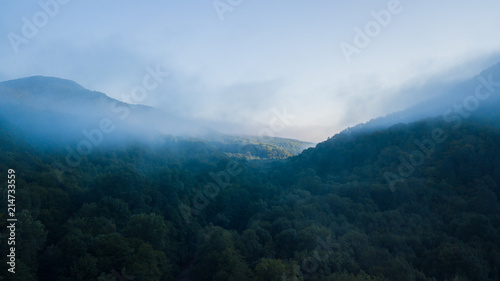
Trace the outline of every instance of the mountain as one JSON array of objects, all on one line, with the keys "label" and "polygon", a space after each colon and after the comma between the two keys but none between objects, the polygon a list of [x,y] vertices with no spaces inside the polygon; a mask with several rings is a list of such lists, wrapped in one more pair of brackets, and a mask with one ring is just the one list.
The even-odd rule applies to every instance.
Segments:
[{"label": "mountain", "polygon": [[0,83],[0,116],[26,140],[33,144],[44,147],[89,141],[96,146],[112,146],[129,144],[134,142],[159,143],[166,141],[202,141],[233,156],[251,159],[282,159],[299,153],[312,144],[295,140],[291,140],[276,138],[259,139],[255,137],[239,137],[224,135],[213,130],[176,117],[155,108],[147,106],[127,104],[111,98],[103,93],[88,90],[73,81],[51,77],[34,76]]},{"label": "mountain", "polygon": [[95,130],[103,130],[99,127],[109,127],[109,133],[105,133],[104,143],[111,143],[126,138],[153,138],[159,134],[160,130],[174,134],[186,134],[198,129],[195,125],[181,120],[163,112],[147,106],[127,104],[113,99],[102,93],[88,90],[72,81],[50,77],[34,76],[0,83],[0,98],[1,116],[7,120],[15,127],[23,131],[22,133],[45,143],[61,143],[69,140],[76,141],[84,138],[82,131],[91,132]]},{"label": "mountain", "polygon": [[[472,103],[460,108],[453,103],[439,109],[447,113],[441,116],[423,115],[414,122],[393,124],[394,118],[382,127],[351,133],[341,133],[295,156],[277,161],[268,160],[289,156],[285,152],[298,153],[305,144],[294,140],[223,135],[212,131],[200,138],[189,136],[162,135],[158,144],[152,145],[146,141],[98,147],[80,157],[74,153],[83,147],[82,134],[89,145],[98,136],[97,127],[110,144],[119,136],[127,137],[126,127],[154,116],[166,116],[152,108],[119,104],[130,110],[130,119],[120,120],[110,108],[116,102],[100,93],[88,91],[70,81],[51,78],[36,77],[1,83],[2,107],[0,122],[0,168],[10,179],[0,199],[19,208],[0,211],[0,238],[15,237],[15,245],[0,242],[0,252],[7,253],[1,260],[1,279],[45,281],[134,279],[138,281],[187,280],[213,281],[218,280],[259,281],[275,280],[416,281],[457,280],[486,281],[500,280],[500,200],[500,119],[498,113],[497,88],[492,87],[489,97],[480,91],[477,108],[465,90],[456,104]],[[70,145],[54,143],[41,150],[34,146],[39,137],[51,140],[60,138],[50,134],[74,135]],[[99,126],[103,118],[109,118],[116,126],[125,125],[124,131],[105,133],[109,126]],[[15,232],[8,218],[16,217]],[[93,130],[89,138],[81,130]],[[11,268],[16,274],[4,278]]]},{"label": "mountain", "polygon": [[[476,91],[480,86],[478,94],[487,93],[493,88],[497,88],[500,81],[500,62],[481,72],[476,76],[467,80],[458,82],[453,81],[441,86],[436,90],[431,87],[427,90],[433,91],[434,98],[420,103],[404,110],[386,115],[355,126],[342,131],[341,134],[359,134],[373,132],[377,130],[389,128],[390,126],[401,123],[407,124],[413,122],[426,118],[430,118],[445,115],[450,110],[455,111],[455,105],[474,107],[474,103],[480,103],[483,108],[482,112],[487,112],[491,114],[497,109],[500,102],[500,97],[499,90],[488,94],[492,95],[485,99],[486,103],[481,99],[474,99],[468,100],[467,97],[476,97]],[[443,93],[441,89],[446,89]]]},{"label": "mountain", "polygon": [[[419,156],[428,156],[426,152],[426,146],[440,147],[432,134],[441,133],[447,136],[452,135],[465,123],[476,126],[486,126],[494,132],[500,130],[500,67],[500,63],[481,72],[478,76],[453,86],[452,89],[436,98],[400,112],[393,113],[347,129],[318,144],[314,149],[309,149],[290,160],[296,164],[292,170],[312,168],[322,176],[343,173],[351,173],[357,169],[362,169],[367,166],[373,167],[374,163],[381,161],[393,163],[396,167],[390,174],[378,171],[379,180],[390,183],[399,178],[397,171],[400,166],[408,165],[408,154],[415,152]],[[404,155],[406,160],[401,160],[400,155]],[[428,134],[421,134],[424,130]]]}]

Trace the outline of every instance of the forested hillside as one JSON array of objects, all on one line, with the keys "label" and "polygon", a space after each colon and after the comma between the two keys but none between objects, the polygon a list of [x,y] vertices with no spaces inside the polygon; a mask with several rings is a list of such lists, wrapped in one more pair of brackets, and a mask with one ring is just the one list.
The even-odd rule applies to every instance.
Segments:
[{"label": "forested hillside", "polygon": [[[77,166],[62,170],[56,163],[64,163],[66,150],[43,150],[31,148],[3,121],[0,132],[0,170],[14,169],[16,173],[17,239],[17,262],[15,280],[116,280],[116,276],[136,277],[132,280],[175,280],[182,272],[184,280],[378,280],[500,280],[500,204],[500,136],[498,119],[471,119],[456,127],[435,118],[364,135],[338,135],[288,160],[271,163],[229,156],[215,147],[202,142],[180,141],[160,146],[133,145],[119,149],[97,148]],[[436,129],[441,129],[440,143],[421,149],[415,142],[431,139]],[[6,238],[6,214],[3,209],[0,215],[1,236]],[[420,149],[425,158],[417,160],[414,151]],[[0,252],[7,252],[8,243],[0,243]],[[2,272],[7,272],[7,258],[3,257]],[[7,202],[7,191],[3,187],[2,202]]]},{"label": "forested hillside", "polygon": [[62,0],[0,1],[0,169],[0,281],[500,281],[500,0],[468,1],[310,1],[222,0],[76,1]]}]

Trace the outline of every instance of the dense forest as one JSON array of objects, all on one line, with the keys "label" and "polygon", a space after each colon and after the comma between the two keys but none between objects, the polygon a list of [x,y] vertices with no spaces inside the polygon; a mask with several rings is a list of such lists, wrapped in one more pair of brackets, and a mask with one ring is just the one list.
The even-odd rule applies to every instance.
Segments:
[{"label": "dense forest", "polygon": [[[239,157],[207,142],[179,139],[154,146],[139,144],[117,149],[97,148],[74,168],[62,168],[58,165],[66,155],[65,149],[33,148],[4,121],[0,122],[0,170],[7,176],[8,169],[15,169],[17,218],[16,235],[16,274],[7,276],[7,216],[3,206],[0,215],[2,265],[0,280],[73,280],[201,280],[269,281],[276,280],[377,280],[500,280],[500,135],[498,119],[471,119],[456,126],[434,118],[406,125],[402,124],[368,134],[339,134],[297,156],[283,160],[275,160]],[[2,202],[7,202],[7,181],[2,184]],[[440,131],[439,141],[429,145],[434,133]]]}]

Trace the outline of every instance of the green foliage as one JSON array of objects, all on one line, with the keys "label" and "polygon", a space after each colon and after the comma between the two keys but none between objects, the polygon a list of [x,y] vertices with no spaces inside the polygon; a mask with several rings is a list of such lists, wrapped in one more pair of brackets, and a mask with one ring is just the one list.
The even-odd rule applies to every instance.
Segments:
[{"label": "green foliage", "polygon": [[214,135],[210,137],[205,137],[204,141],[220,150],[222,152],[229,156],[251,160],[260,159],[283,159],[300,154],[305,149],[314,145],[313,143],[304,142],[292,139],[281,138],[262,136],[264,137],[238,136],[218,135]]},{"label": "green foliage", "polygon": [[255,281],[281,281],[283,276],[286,274],[287,267],[285,263],[281,260],[277,259],[271,259],[263,258],[260,262],[255,268]]},{"label": "green foliage", "polygon": [[[110,280],[123,271],[137,280],[175,280],[181,274],[191,280],[249,280],[360,280],[373,281],[402,280],[500,280],[500,203],[500,137],[498,122],[471,119],[455,129],[448,124],[437,120],[428,120],[408,125],[399,125],[383,131],[354,135],[340,134],[286,161],[268,161],[296,154],[301,144],[290,140],[239,138],[216,138],[203,141],[181,138],[170,139],[160,146],[135,145],[121,149],[99,148],[83,159],[79,167],[59,175],[51,164],[66,157],[64,149],[37,150],[24,144],[10,130],[0,130],[0,167],[18,170],[19,213],[17,280]],[[384,177],[385,172],[399,173],[400,156],[409,157],[417,147],[414,141],[429,138],[434,128],[443,128],[448,139],[436,147],[413,172],[390,189]],[[213,175],[226,170],[230,161],[236,161],[242,172],[231,176],[203,208],[196,208],[192,201],[196,194],[204,194],[207,183],[218,184]],[[188,225],[177,207],[182,203],[191,208],[191,220]],[[6,215],[0,211],[0,227],[5,238]],[[7,252],[6,243],[1,243],[0,252]],[[6,259],[2,258],[2,271],[6,272]]]},{"label": "green foliage", "polygon": [[162,216],[152,213],[154,214],[142,214],[134,215],[130,218],[129,222],[123,232],[128,236],[138,238],[148,243],[155,249],[160,250],[164,250],[168,243],[167,239],[169,234],[168,231],[167,226]]}]

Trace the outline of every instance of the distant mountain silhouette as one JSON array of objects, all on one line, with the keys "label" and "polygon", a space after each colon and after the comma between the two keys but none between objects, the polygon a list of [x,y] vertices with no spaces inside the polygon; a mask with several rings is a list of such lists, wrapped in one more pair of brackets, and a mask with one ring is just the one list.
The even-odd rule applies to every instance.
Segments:
[{"label": "distant mountain silhouette", "polygon": [[84,138],[81,131],[98,129],[103,124],[115,128],[106,139],[116,141],[120,139],[151,139],[163,134],[182,135],[188,135],[201,129],[194,124],[178,118],[152,107],[124,103],[109,97],[103,93],[88,90],[73,81],[52,77],[34,76],[0,83],[0,118],[4,118],[13,126],[21,130],[28,139],[34,139],[47,143],[57,143]]},{"label": "distant mountain silhouette", "polygon": [[[496,138],[500,127],[500,64],[496,64],[473,78],[457,84],[449,91],[436,98],[405,110],[372,120],[366,123],[349,128],[318,144],[313,148],[308,149],[292,159],[293,169],[313,169],[324,175],[346,172],[351,173],[353,169],[369,166],[379,162],[390,163],[397,163],[401,160],[397,156],[421,148],[416,141],[432,138],[432,129],[441,127],[445,133],[459,139],[461,134],[468,135],[478,134],[477,139],[483,137],[478,131],[484,131],[483,136]],[[383,175],[380,171],[374,174]],[[470,131],[464,132],[463,127]]]},{"label": "distant mountain silhouette", "polygon": [[23,138],[33,144],[44,146],[51,145],[61,146],[71,142],[87,141],[116,146],[122,143],[164,141],[175,142],[193,139],[200,140],[232,156],[254,159],[259,158],[285,158],[299,153],[313,144],[295,140],[276,138],[267,138],[263,140],[256,137],[235,136],[225,135],[206,127],[176,117],[150,106],[128,104],[109,97],[103,93],[88,90],[73,81],[52,77],[34,76],[0,83],[0,118]]},{"label": "distant mountain silhouette", "polygon": [[[0,119],[4,119],[6,123],[17,129],[24,138],[45,145],[58,144],[70,141],[79,141],[96,130],[106,131],[107,126],[110,132],[103,134],[105,143],[115,144],[126,141],[144,140],[149,141],[160,138],[166,135],[188,137],[205,138],[205,141],[214,143],[213,135],[218,143],[225,147],[240,146],[248,142],[258,146],[263,144],[276,146],[280,149],[286,148],[287,153],[279,152],[280,155],[292,155],[313,144],[274,139],[264,144],[246,137],[240,139],[222,134],[193,122],[181,119],[149,106],[127,104],[109,97],[103,93],[86,89],[74,81],[52,77],[34,76],[0,83]],[[477,98],[476,95],[489,93],[500,81],[500,62],[482,72],[477,76],[467,80],[448,85],[445,92],[436,94],[435,98],[404,110],[380,117],[344,130],[331,138],[342,138],[370,133],[388,128],[396,124],[406,124],[428,118],[440,116],[450,119],[459,118],[458,106],[470,109],[477,106],[478,110],[473,109],[475,117],[488,116],[498,116],[497,110],[500,105],[500,90],[494,91],[486,98]],[[231,148],[229,153],[242,154]]]},{"label": "distant mountain silhouette", "polygon": [[[340,134],[358,134],[369,133],[378,130],[384,129],[396,124],[402,123],[406,124],[428,118],[442,116],[456,104],[463,104],[468,96],[475,96],[476,88],[480,85],[484,86],[479,78],[480,77],[487,80],[490,75],[493,77],[493,81],[500,81],[500,63],[498,63],[483,71],[478,75],[470,79],[446,86],[447,90],[444,92],[435,92],[436,97],[432,99],[425,101],[404,110],[389,114],[385,116],[373,119],[367,122],[343,130]],[[487,98],[485,102],[480,101],[482,107],[481,112],[495,113],[500,103],[500,87],[496,93]]]}]

